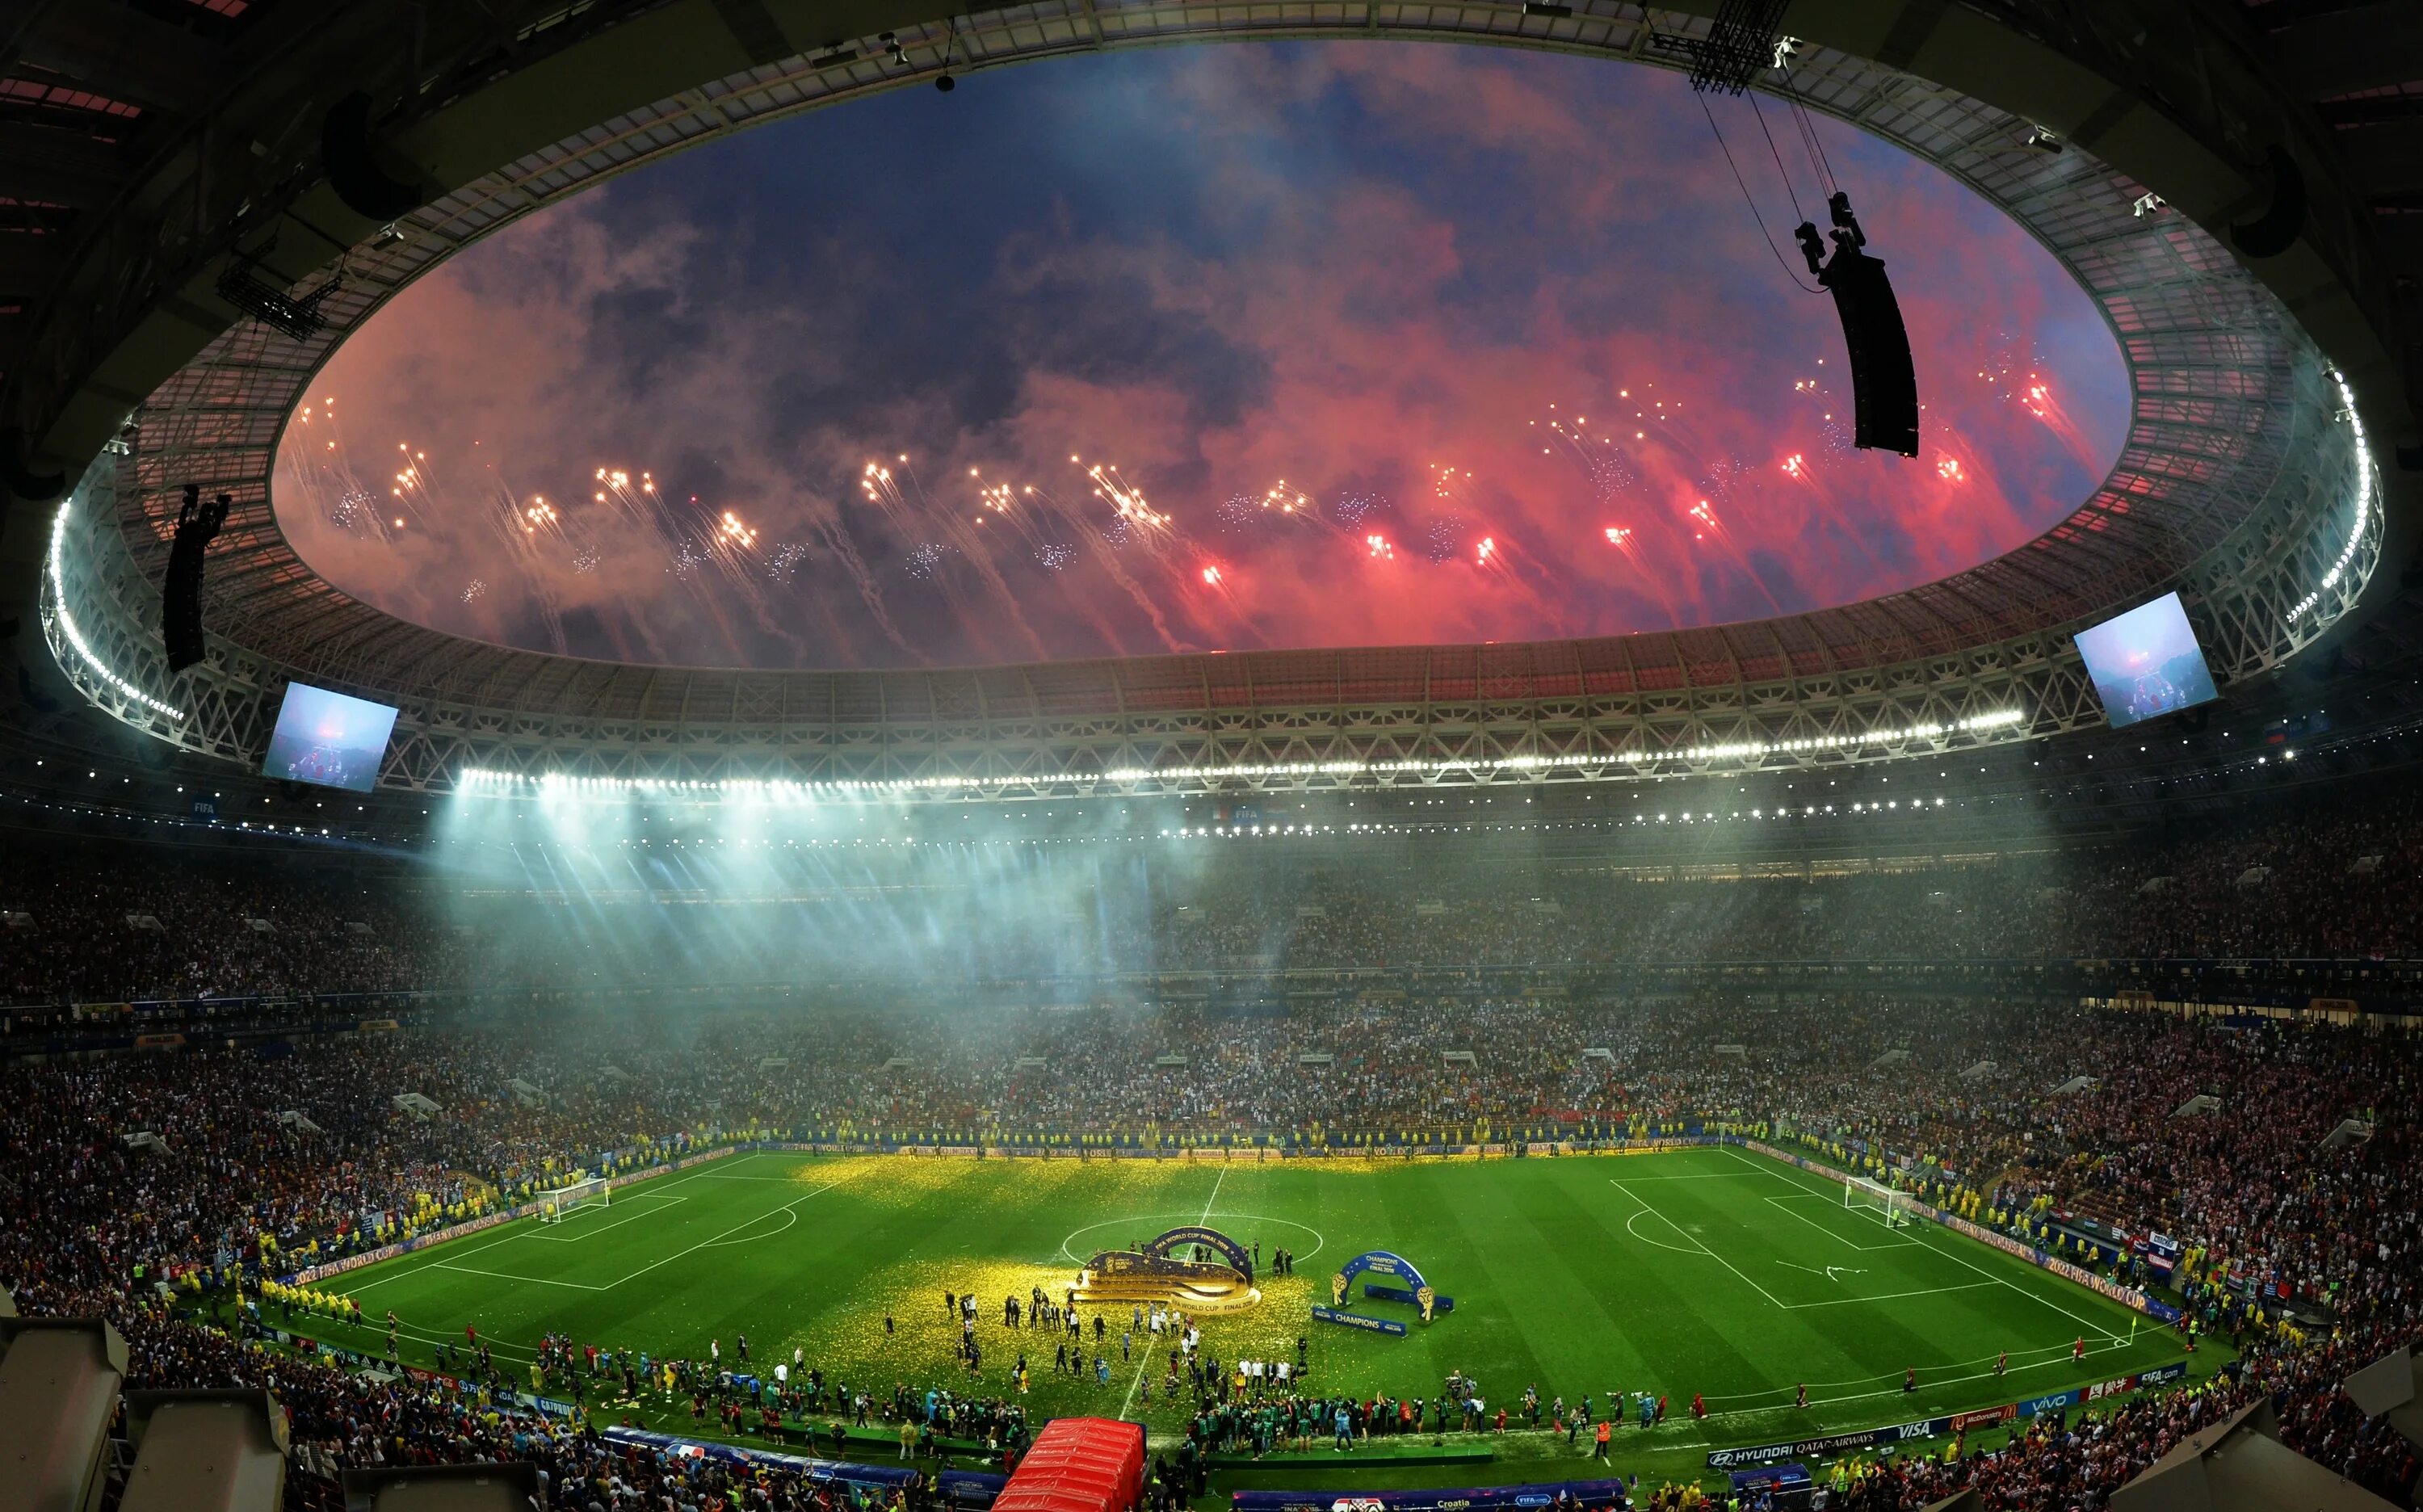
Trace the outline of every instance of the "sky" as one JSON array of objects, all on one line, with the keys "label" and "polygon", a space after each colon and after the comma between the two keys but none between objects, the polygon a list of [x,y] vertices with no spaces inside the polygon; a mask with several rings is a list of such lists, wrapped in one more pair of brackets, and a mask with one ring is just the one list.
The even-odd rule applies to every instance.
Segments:
[{"label": "sky", "polygon": [[[946,666],[1183,651],[1537,640],[1734,622],[1851,601],[1927,582],[2020,546],[2069,514],[2105,476],[2127,429],[2129,388],[2115,342],[2087,296],[2026,232],[1952,179],[1855,129],[1819,118],[1813,153],[1787,105],[1728,98],[1702,103],[1671,72],[1511,50],[1331,40],[1094,54],[966,75],[951,94],[913,87],[726,136],[616,178],[477,243],[400,294],[340,348],[287,429],[272,497],[295,549],[340,587],[412,621],[502,644],[615,660],[768,668]],[[1851,450],[1846,360],[1831,300],[1808,291],[1790,228],[1823,208],[1824,176],[1846,190],[1901,298],[1924,406],[1919,459]]]}]

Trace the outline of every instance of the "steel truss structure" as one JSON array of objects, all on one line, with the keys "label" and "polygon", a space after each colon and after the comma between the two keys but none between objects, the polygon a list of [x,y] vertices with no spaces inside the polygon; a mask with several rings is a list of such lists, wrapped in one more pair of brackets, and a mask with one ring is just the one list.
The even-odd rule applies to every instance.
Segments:
[{"label": "steel truss structure", "polygon": [[[932,75],[1032,57],[1200,39],[1374,37],[1504,44],[1666,66],[1706,22],[1601,2],[1555,18],[1502,4],[1188,4],[1148,0],[1041,0],[898,33],[904,66],[869,42],[757,67],[606,122],[449,194],[353,251],[321,334],[299,343],[248,322],[224,334],[139,406],[126,445],[98,458],[71,496],[42,587],[42,627],[62,667],[94,703],[164,740],[232,760],[256,761],[286,680],[328,685],[402,707],[383,787],[446,791],[475,771],[509,787],[552,773],[638,783],[779,781],[820,791],[977,799],[1107,791],[1263,791],[1363,784],[1595,781],[1890,759],[2101,724],[2101,708],[2069,642],[2075,628],[2169,588],[2179,589],[2224,685],[2276,668],[2352,607],[2378,563],[2383,523],[2376,467],[2346,388],[2280,304],[2194,224],[2146,207],[2146,190],[2080,151],[2035,151],[2026,120],[1884,66],[1816,48],[1797,56],[1792,81],[1803,100],[1932,162],[1998,204],[2056,254],[2100,306],[2120,342],[2136,396],[2132,426],[2113,474],[2071,517],[2023,549],[1934,584],[1857,604],[1754,623],[1607,639],[1489,645],[1178,656],[941,671],[754,672],[618,665],[502,648],[413,626],[341,594],[293,552],[272,517],[268,483],[286,420],[334,345],[401,287],[475,238],[618,172],[717,134]],[[158,657],[158,592],[182,483],[203,478],[237,500],[207,581],[208,661],[171,682]]]}]

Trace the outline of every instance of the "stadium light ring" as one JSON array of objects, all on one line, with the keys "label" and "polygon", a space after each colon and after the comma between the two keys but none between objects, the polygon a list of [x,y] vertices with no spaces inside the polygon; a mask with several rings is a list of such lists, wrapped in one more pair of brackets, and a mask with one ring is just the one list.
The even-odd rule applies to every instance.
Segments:
[{"label": "stadium light ring", "polygon": [[[1333,748],[1364,732],[1435,747],[1434,714],[1517,709],[1540,718],[1579,708],[1592,744],[1657,751],[1656,764],[1552,769],[1611,779],[1724,763],[1713,722],[1752,709],[1788,722],[1839,725],[1878,698],[1911,712],[1946,700],[2025,709],[2022,722],[1968,738],[2007,740],[2096,723],[2063,633],[2117,601],[2054,618],[2042,587],[2049,564],[2109,595],[2140,597],[2169,584],[2215,600],[2216,669],[2232,680],[2277,666],[2350,608],[2378,559],[2382,518],[2361,424],[2313,429],[2292,418],[2324,404],[2320,355],[2286,310],[2191,222],[2135,213],[2139,189],[2083,151],[2019,157],[1999,151],[1997,131],[2029,126],[2007,111],[1849,56],[1812,46],[1795,61],[1799,94],[1951,172],[2029,227],[2107,310],[2130,310],[2124,347],[2141,400],[2119,473],[2047,537],[1939,585],[1783,620],[1594,643],[1423,651],[1511,666],[1506,699],[1425,697],[1392,725],[1366,694],[1139,713],[1119,661],[1052,669],[1077,715],[1031,692],[991,707],[975,689],[1016,685],[1023,668],[893,675],[651,669],[650,681],[690,689],[684,711],[727,697],[741,680],[784,686],[770,708],[836,707],[841,688],[864,684],[886,763],[919,774],[964,756],[942,748],[961,731],[1002,756],[949,787],[835,772],[867,722],[825,721],[833,740],[799,740],[799,719],[681,719],[673,732],[615,700],[610,667],[473,643],[408,625],[344,597],[293,554],[266,509],[267,476],[240,490],[263,548],[220,580],[222,665],[196,669],[214,692],[204,717],[152,734],[220,756],[241,749],[240,692],[300,676],[405,706],[386,786],[443,790],[465,766],[507,764],[525,773],[650,755],[721,774],[752,744],[822,750],[799,772],[843,793],[978,798],[1092,787],[1142,740],[1304,744],[1255,727],[1281,710],[1328,711]],[[303,351],[267,350],[248,327],[224,335],[140,407],[137,454],[86,479],[114,495],[121,530],[87,536],[99,558],[81,577],[107,587],[64,623],[135,613],[122,585],[152,572],[170,467],[192,471],[198,454],[226,454],[214,475],[264,474],[287,415],[339,338],[451,249],[621,168],[713,132],[869,93],[881,82],[788,59],[684,92],[493,171],[354,250],[348,291]],[[1366,35],[1527,45],[1616,59],[1650,21],[1588,8],[1559,31],[1506,30],[1504,7],[1451,6],[1340,21],[1291,14],[1271,36]],[[991,62],[1088,49],[1017,9],[962,18],[955,34]],[[2224,347],[2262,398],[2205,425],[2150,417],[2146,394],[2200,397]],[[1115,46],[1238,36],[1221,16],[1128,6]],[[1892,749],[1843,739],[1762,756],[1801,764],[1892,758]],[[1338,775],[1296,772],[1155,779],[1159,784],[1241,780],[1303,788]],[[2190,430],[2246,442],[2235,467],[2212,468]],[[1261,653],[1273,666],[1347,664],[1356,652]],[[1657,738],[1657,721],[1677,707],[1695,723],[1677,751]],[[1687,648],[1696,638],[1727,646],[1713,681]],[[1646,692],[1640,668],[1683,669],[1676,692]],[[1592,685],[1583,654],[1604,649],[1621,672]],[[1073,752],[1068,771],[1035,770],[1054,751]],[[1771,680],[1751,681],[1746,661],[1780,667]],[[951,718],[944,694],[985,713]],[[123,688],[106,708],[133,724]]]}]

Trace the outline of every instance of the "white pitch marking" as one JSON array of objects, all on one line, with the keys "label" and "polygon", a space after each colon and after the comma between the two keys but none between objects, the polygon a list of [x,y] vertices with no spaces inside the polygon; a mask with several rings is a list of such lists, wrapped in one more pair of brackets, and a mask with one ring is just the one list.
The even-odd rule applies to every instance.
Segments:
[{"label": "white pitch marking", "polygon": [[1701,1253],[1716,1261],[1779,1309],[1788,1310],[1787,1304],[1783,1304],[1763,1286],[1705,1244],[1624,1186],[1623,1181],[1610,1178],[1613,1185],[1659,1218],[1677,1233],[1688,1238]]},{"label": "white pitch marking", "polygon": [[695,1251],[744,1231],[779,1212],[786,1212],[811,1198],[842,1183],[837,1179],[815,1187],[779,1207],[761,1214],[717,1235],[672,1253],[602,1287],[590,1288],[596,1290],[610,1290]]},{"label": "white pitch marking", "polygon": [[527,1283],[547,1285],[595,1292],[607,1290],[610,1287],[487,1270],[441,1261],[427,1268],[442,1268],[453,1271]]},{"label": "white pitch marking", "polygon": [[[1954,1261],[1964,1267],[2067,1317],[2106,1342],[2116,1345],[2125,1343],[2123,1336],[2074,1313],[2038,1293],[2019,1286],[2005,1278],[1997,1276],[1958,1254],[1926,1242],[1913,1233],[1909,1236],[1922,1247]],[[1813,1194],[1830,1196],[1828,1192],[1810,1187],[1782,1169],[1773,1170],[1728,1146],[1726,1152],[1746,1164]]]}]

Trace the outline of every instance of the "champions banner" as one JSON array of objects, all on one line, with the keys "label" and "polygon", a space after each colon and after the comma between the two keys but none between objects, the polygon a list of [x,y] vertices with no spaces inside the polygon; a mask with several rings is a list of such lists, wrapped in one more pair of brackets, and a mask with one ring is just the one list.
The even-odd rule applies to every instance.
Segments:
[{"label": "champions banner", "polygon": [[1315,1320],[1397,1337],[1406,1336],[1408,1329],[1402,1322],[1362,1315],[1317,1304],[1310,1310]]},{"label": "champions banner", "polygon": [[1232,1512],[1496,1512],[1499,1509],[1529,1509],[1552,1506],[1560,1492],[1582,1504],[1614,1504],[1625,1494],[1625,1483],[1618,1477],[1488,1488],[1409,1489],[1357,1492],[1294,1490],[1242,1490],[1231,1492]]}]

